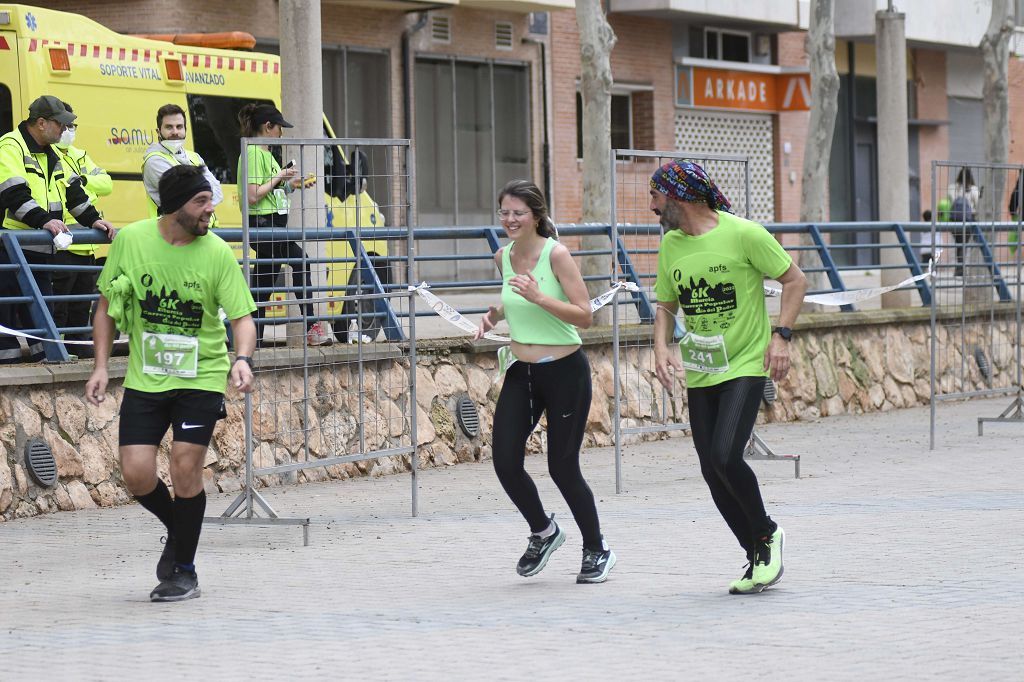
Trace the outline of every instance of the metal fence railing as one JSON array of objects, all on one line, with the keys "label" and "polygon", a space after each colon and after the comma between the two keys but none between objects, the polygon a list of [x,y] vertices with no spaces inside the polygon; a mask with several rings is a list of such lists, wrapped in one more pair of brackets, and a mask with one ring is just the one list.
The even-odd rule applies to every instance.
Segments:
[{"label": "metal fence railing", "polygon": [[[330,322],[336,334],[347,334],[350,326],[358,326],[362,337],[405,340],[402,319],[411,314],[408,306],[392,306],[392,297],[410,286],[404,266],[407,231],[393,228],[355,230],[323,227],[303,230],[304,240],[340,244],[346,247],[304,258],[306,266],[334,266],[350,275],[348,282],[331,281],[300,288],[277,282],[272,288],[277,296],[316,297],[335,303],[317,317]],[[868,223],[774,224],[765,227],[785,241],[788,235],[805,235],[804,244],[785,244],[795,258],[801,251],[814,251],[819,264],[803,268],[808,273],[823,272],[830,286],[809,293],[848,291],[850,274],[895,269],[918,275],[928,268],[927,256],[937,248],[920,240],[933,232],[931,223]],[[68,265],[29,265],[21,246],[50,244],[48,232],[7,230],[0,235],[0,243],[8,254],[7,263],[0,263],[0,270],[17,271],[21,290],[18,296],[0,297],[0,305],[28,305],[33,326],[18,331],[48,339],[60,339],[62,334],[88,333],[88,327],[55,327],[50,307],[57,302],[95,301],[97,295],[42,295],[30,273],[86,269]],[[994,301],[1010,302],[1018,277],[1016,266],[1017,222],[987,222],[983,226],[945,223],[935,225],[938,243],[957,244],[992,275],[983,282],[969,285],[989,289]],[[610,225],[559,225],[559,236],[572,246],[582,235],[608,235],[607,249],[571,249],[576,256],[607,256],[610,266],[613,253],[629,253],[631,257],[618,265],[622,275],[646,289],[653,282],[656,241],[661,229],[657,224],[618,225],[614,236]],[[415,229],[413,245],[436,240],[483,240],[493,252],[499,248],[504,234],[498,226],[430,227]],[[898,249],[906,261],[897,265],[867,264],[845,265],[844,252],[865,247],[854,237],[867,233],[875,240],[882,231],[896,234],[896,244],[875,243],[874,250]],[[958,264],[948,255],[934,264],[936,278],[916,282],[918,305],[929,306],[935,293],[964,287],[954,276]],[[492,279],[430,281],[432,289],[451,292],[496,292],[502,285],[496,274]],[[637,321],[653,319],[651,301],[644,291],[621,298],[620,302],[634,307]],[[248,239],[297,239],[296,228],[251,228]],[[415,258],[416,263],[492,259],[489,254],[438,254]],[[45,343],[47,361],[68,361],[73,350],[60,343]],[[280,325],[303,320],[301,316],[288,316],[286,304],[277,315],[259,320],[260,325]],[[75,229],[75,243],[102,243],[104,238],[97,232]],[[220,229],[216,232],[228,242],[242,243],[242,229]],[[453,305],[462,315],[483,314],[487,307]],[[366,247],[369,240],[394,247],[377,251]],[[412,312],[415,317],[434,316],[433,311],[421,308]],[[954,238],[967,229],[972,237],[960,243]],[[608,274],[588,276],[587,280],[607,280]],[[286,257],[275,262],[291,265]],[[360,306],[350,305],[358,297]]]},{"label": "metal fence railing", "polygon": [[[1024,340],[1022,272],[1024,265],[1019,236],[1021,213],[1019,199],[1024,188],[1024,164],[998,164],[939,161],[932,163],[932,204],[935,233],[929,240],[949,253],[934,285],[936,291],[931,302],[931,356],[930,379],[931,408],[930,447],[935,448],[937,403],[946,400],[1008,394],[1014,396],[1010,405],[1000,416],[978,418],[978,433],[982,435],[985,422],[1024,422],[1024,364],[1021,359]],[[938,230],[941,226],[950,233],[951,239]],[[1003,222],[1010,217],[1018,222]]]}]

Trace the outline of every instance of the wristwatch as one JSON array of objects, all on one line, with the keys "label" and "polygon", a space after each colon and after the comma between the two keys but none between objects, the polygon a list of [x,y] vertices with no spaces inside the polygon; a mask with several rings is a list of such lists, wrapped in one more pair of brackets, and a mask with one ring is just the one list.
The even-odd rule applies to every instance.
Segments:
[{"label": "wristwatch", "polygon": [[242,361],[246,362],[250,367],[250,369],[253,369],[253,361],[250,356],[242,355],[238,355],[235,359],[235,363]]},{"label": "wristwatch", "polygon": [[785,342],[790,342],[792,338],[792,328],[779,326],[772,329],[772,334],[778,334]]}]

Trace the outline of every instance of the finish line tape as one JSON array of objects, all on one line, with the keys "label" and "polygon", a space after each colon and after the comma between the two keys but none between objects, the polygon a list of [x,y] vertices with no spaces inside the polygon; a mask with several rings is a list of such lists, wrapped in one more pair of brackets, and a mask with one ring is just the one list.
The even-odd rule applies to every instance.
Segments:
[{"label": "finish line tape", "polygon": [[[95,345],[92,340],[58,340],[40,337],[32,335],[0,325],[0,334],[4,334],[9,336],[20,337],[33,340],[51,343],[57,343],[79,345]],[[128,338],[115,340],[114,343],[127,343]]]},{"label": "finish line tape", "polygon": [[[435,313],[453,325],[470,333],[476,334],[478,326],[441,299],[428,290],[430,285],[423,281],[419,286],[410,286],[409,290],[414,291],[428,304]],[[591,312],[595,312],[612,301],[617,293],[624,289],[631,292],[638,292],[639,288],[636,284],[626,281],[615,281],[610,289],[590,301]],[[492,332],[486,332],[483,337],[492,340],[502,342],[511,342],[510,338],[496,334]]]},{"label": "finish line tape", "polygon": [[[802,302],[831,306],[839,306],[848,305],[868,300],[907,286],[921,280],[933,277],[934,273],[934,263],[941,258],[942,250],[938,248],[935,259],[929,261],[928,271],[922,274],[905,279],[897,284],[884,287],[860,289],[840,292],[835,292],[805,296]],[[766,297],[779,297],[782,293],[782,289],[765,286],[764,289]]]}]

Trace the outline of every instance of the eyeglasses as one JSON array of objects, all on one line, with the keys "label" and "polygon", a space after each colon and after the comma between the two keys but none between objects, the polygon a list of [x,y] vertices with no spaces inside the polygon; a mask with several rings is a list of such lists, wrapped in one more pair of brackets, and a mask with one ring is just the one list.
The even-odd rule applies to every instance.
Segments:
[{"label": "eyeglasses", "polygon": [[522,218],[531,214],[531,210],[518,210],[498,209],[497,214],[500,218],[505,219],[511,216],[518,218]]},{"label": "eyeglasses", "polygon": [[62,124],[56,119],[51,118],[46,120],[58,123],[64,130],[77,130],[78,125],[73,123],[71,124]]}]

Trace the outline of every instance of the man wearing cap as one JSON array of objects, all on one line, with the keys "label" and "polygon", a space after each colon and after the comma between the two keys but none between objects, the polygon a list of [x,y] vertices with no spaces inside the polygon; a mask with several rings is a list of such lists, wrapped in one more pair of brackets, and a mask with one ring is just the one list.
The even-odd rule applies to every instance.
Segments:
[{"label": "man wearing cap", "polygon": [[[202,475],[205,455],[217,421],[226,416],[224,398],[227,381],[237,391],[250,392],[254,383],[250,358],[255,348],[255,328],[251,315],[256,307],[230,246],[208,229],[213,212],[213,193],[202,169],[189,165],[172,167],[162,176],[158,187],[162,216],[129,224],[118,233],[98,282],[100,297],[94,319],[95,369],[86,385],[86,397],[94,406],[107,399],[108,364],[115,327],[129,335],[129,361],[120,411],[119,450],[123,478],[128,489],[167,528],[167,540],[156,567],[159,583],[149,596],[154,601],[180,601],[200,596],[194,562],[206,504]],[[175,497],[157,474],[157,449],[169,426],[173,432],[169,469]],[[230,321],[237,355],[232,362],[227,352],[225,328],[218,313],[221,308]]]},{"label": "man wearing cap", "polygon": [[[65,108],[60,99],[47,95],[38,98],[30,104],[28,118],[14,130],[0,137],[0,208],[3,212],[3,230],[44,229],[54,237],[70,231],[64,219],[66,214],[82,225],[102,230],[110,239],[115,231],[113,225],[103,219],[92,205],[79,180],[67,173],[53,145],[59,141],[64,131],[72,126],[76,116]],[[0,325],[15,329],[30,329],[34,327],[27,304],[0,305]],[[22,245],[26,260],[31,265],[44,265],[53,263],[54,245]],[[0,333],[0,364],[20,362],[21,354],[18,338]],[[15,271],[0,271],[0,297],[23,295]],[[32,274],[42,295],[52,295],[51,272],[33,270]],[[31,359],[37,361],[44,357],[41,341],[30,341],[29,348]],[[11,256],[0,245],[0,264],[13,263]]]},{"label": "man wearing cap", "polygon": [[[82,268],[95,267],[98,258],[105,258],[109,247],[105,245],[75,243],[64,250],[58,250],[54,258],[55,264],[80,268],[76,270],[55,271],[52,276],[54,293],[58,295],[82,295],[95,293],[98,272]],[[69,180],[78,179],[93,206],[98,210],[97,199],[112,194],[113,182],[111,176],[90,157],[86,150],[74,146],[77,124],[65,128],[60,139],[54,146]],[[88,327],[92,302],[87,300],[77,301],[55,302],[53,306],[53,316],[56,327]],[[65,339],[85,341],[92,340],[88,332],[71,332],[63,334]],[[92,357],[92,347],[87,345],[78,345],[73,352],[80,357]],[[66,213],[65,221],[68,225],[77,222]],[[66,110],[73,113],[71,105],[63,101]]]},{"label": "man wearing cap", "polygon": [[[218,206],[224,198],[220,183],[207,167],[202,157],[197,153],[184,147],[186,132],[186,121],[184,109],[175,104],[166,104],[158,109],[156,117],[159,140],[147,147],[143,161],[143,181],[149,200],[149,212],[151,217],[156,217],[160,211],[159,182],[161,177],[169,168],[180,165],[189,165],[203,168],[207,183],[211,186],[214,207]],[[211,227],[218,226],[215,215],[211,220]]]},{"label": "man wearing cap", "polygon": [[[730,594],[758,593],[782,579],[784,532],[766,513],[756,476],[742,456],[754,427],[767,376],[780,382],[790,367],[789,348],[792,330],[807,288],[806,277],[765,227],[731,214],[729,202],[700,165],[678,160],[663,164],[650,178],[650,205],[665,231],[659,249],[655,290],[657,301],[654,335],[656,374],[663,387],[673,390],[673,373],[685,370],[690,427],[703,475],[716,506],[747,555],[748,565],[743,576],[730,584]],[[772,329],[765,304],[763,281],[765,275],[783,284],[778,325]],[[684,314],[678,350],[670,348],[679,308]]]}]

